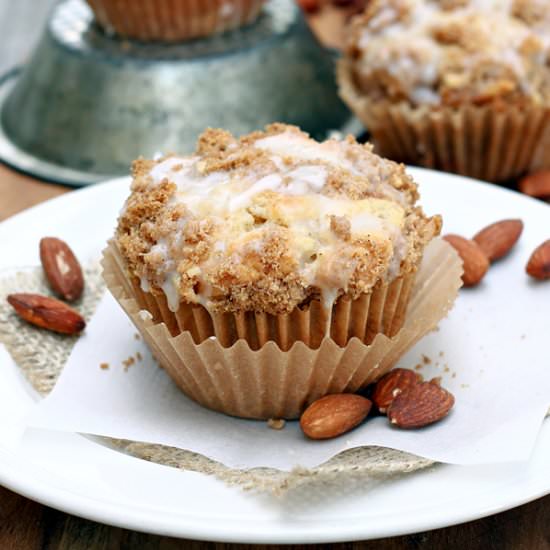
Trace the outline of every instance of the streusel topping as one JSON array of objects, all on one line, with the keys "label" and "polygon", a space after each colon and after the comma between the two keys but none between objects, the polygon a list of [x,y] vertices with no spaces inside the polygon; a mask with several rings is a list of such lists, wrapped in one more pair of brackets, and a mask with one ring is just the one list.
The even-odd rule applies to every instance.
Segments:
[{"label": "streusel topping", "polygon": [[200,137],[195,154],[184,157],[172,155],[156,160],[139,160],[134,163],[132,191],[121,214],[117,231],[117,241],[131,274],[139,278],[144,291],[164,292],[170,309],[177,311],[180,301],[200,304],[213,311],[260,311],[277,314],[287,312],[313,298],[320,298],[327,308],[343,293],[353,298],[370,291],[379,280],[389,280],[416,269],[424,247],[440,230],[440,217],[427,218],[415,204],[418,197],[416,186],[402,166],[375,155],[369,145],[360,145],[352,138],[318,143],[295,127],[278,124],[238,139],[223,130],[208,130]]},{"label": "streusel topping", "polygon": [[482,104],[497,101],[538,103],[550,99],[550,10],[547,0],[372,0],[364,14],[355,19],[346,52],[352,62],[354,75],[358,87],[374,99],[383,98],[393,101],[407,101],[414,105],[430,104],[435,105]]}]

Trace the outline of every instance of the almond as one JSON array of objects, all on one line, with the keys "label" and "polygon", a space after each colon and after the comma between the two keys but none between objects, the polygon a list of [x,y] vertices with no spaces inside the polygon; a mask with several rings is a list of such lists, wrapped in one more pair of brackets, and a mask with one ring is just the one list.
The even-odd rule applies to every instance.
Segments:
[{"label": "almond", "polygon": [[518,219],[508,219],[493,223],[480,231],[472,238],[485,254],[491,263],[507,255],[516,243],[521,235],[524,227],[522,220]]},{"label": "almond", "polygon": [[311,14],[311,13],[315,13],[319,11],[321,7],[321,3],[320,0],[298,0],[298,3],[304,12]]},{"label": "almond", "polygon": [[485,254],[476,242],[454,234],[450,234],[442,237],[453,246],[463,261],[463,271],[462,279],[465,286],[469,287],[477,285],[482,280],[489,268],[489,260]]},{"label": "almond", "polygon": [[549,239],[536,248],[529,260],[526,267],[526,271],[531,277],[542,280],[550,278],[550,239]]},{"label": "almond", "polygon": [[20,294],[12,294],[7,297],[7,301],[21,318],[30,323],[35,325],[55,332],[72,335],[82,331],[85,327],[85,321],[81,315],[64,303],[56,299],[50,297],[34,294],[18,293]]},{"label": "almond", "polygon": [[406,389],[421,382],[421,376],[417,373],[409,369],[397,368],[384,375],[377,383],[372,398],[372,400],[381,413],[386,413],[387,409],[397,395]]},{"label": "almond", "polygon": [[523,193],[536,198],[546,198],[550,197],[550,170],[541,170],[528,175],[521,179],[519,183],[519,190]]},{"label": "almond", "polygon": [[331,394],[314,401],[305,411],[300,418],[300,425],[305,435],[311,439],[328,439],[336,437],[351,430],[363,421],[370,411],[372,404],[370,400],[355,394]]},{"label": "almond", "polygon": [[40,258],[46,276],[54,292],[67,301],[72,301],[76,300],[81,296],[84,285],[84,280],[81,267],[76,257],[68,245],[60,239],[53,237],[46,237],[40,240]]},{"label": "almond", "polygon": [[400,428],[410,429],[423,427],[438,421],[445,417],[454,405],[454,398],[452,394],[437,384],[430,382],[424,382],[419,384],[414,385],[397,395],[391,404],[388,410],[388,417],[391,423]]}]

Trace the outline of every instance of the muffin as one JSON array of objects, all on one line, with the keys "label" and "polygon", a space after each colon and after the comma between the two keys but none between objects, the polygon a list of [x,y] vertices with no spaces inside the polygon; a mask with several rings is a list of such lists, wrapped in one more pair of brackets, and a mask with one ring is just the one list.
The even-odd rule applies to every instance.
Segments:
[{"label": "muffin", "polygon": [[140,159],[134,163],[131,192],[121,212],[115,234],[103,256],[105,282],[170,376],[188,396],[205,406],[224,413],[247,418],[297,418],[308,404],[325,394],[357,390],[385,374],[416,341],[435,326],[451,307],[461,283],[461,263],[453,248],[437,237],[441,226],[440,216],[428,217],[417,204],[417,186],[402,166],[373,154],[371,146],[358,144],[352,137],[318,143],[294,126],[276,124],[238,139],[223,130],[208,129],[200,136],[195,153],[189,156],[167,155],[154,160]]},{"label": "muffin", "polygon": [[194,156],[167,156],[157,160],[138,160],[134,165],[132,191],[117,225],[116,242],[141,303],[150,305],[155,320],[164,321],[173,335],[190,330],[196,343],[214,335],[227,348],[243,337],[254,350],[271,340],[287,350],[297,339],[317,348],[323,338],[330,337],[343,347],[353,335],[368,344],[379,331],[391,337],[402,327],[411,286],[426,244],[440,231],[440,217],[428,218],[415,204],[418,197],[416,185],[401,166],[373,154],[369,145],[360,145],[353,140],[316,142],[294,126],[272,125],[264,132],[256,132],[238,139],[223,130],[207,130],[200,138]]},{"label": "muffin", "polygon": [[341,96],[373,135],[378,152],[395,160],[432,167],[497,182],[509,180],[529,170],[543,137],[548,130],[550,113],[550,77],[549,56],[550,11],[541,0],[372,0],[364,13],[353,21],[344,59],[339,63],[338,74]]},{"label": "muffin", "polygon": [[87,0],[93,11],[97,22],[106,30],[125,38],[147,41],[176,42],[215,34],[240,27],[250,23],[256,19],[265,0],[213,0],[208,2],[188,0]]}]

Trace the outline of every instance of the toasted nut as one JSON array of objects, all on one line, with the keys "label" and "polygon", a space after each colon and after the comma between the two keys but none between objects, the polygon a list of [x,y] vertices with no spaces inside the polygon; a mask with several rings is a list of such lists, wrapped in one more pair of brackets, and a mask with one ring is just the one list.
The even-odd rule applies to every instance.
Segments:
[{"label": "toasted nut", "polygon": [[321,6],[321,4],[320,0],[298,0],[298,3],[304,12],[309,13],[314,13],[320,10]]},{"label": "toasted nut", "polygon": [[476,234],[473,239],[485,254],[490,262],[496,261],[508,254],[521,236],[524,226],[522,220],[518,219],[507,219],[492,224],[486,227]]},{"label": "toasted nut", "polygon": [[305,435],[311,439],[327,439],[336,437],[351,430],[363,421],[370,411],[372,404],[370,400],[355,394],[332,394],[319,399],[312,403],[301,416],[300,425]]},{"label": "toasted nut", "polygon": [[550,278],[550,239],[549,239],[537,247],[530,257],[526,267],[526,272],[532,277],[541,280]]},{"label": "toasted nut", "polygon": [[546,198],[550,197],[550,170],[541,170],[528,175],[521,179],[519,183],[519,190],[523,193],[536,198]]},{"label": "toasted nut", "polygon": [[487,257],[476,242],[454,234],[450,234],[442,237],[453,246],[463,261],[463,271],[462,279],[465,286],[469,287],[477,285],[482,280],[489,268],[489,261]]},{"label": "toasted nut", "polygon": [[454,405],[454,398],[452,394],[435,383],[429,382],[424,382],[413,386],[402,392],[394,399],[388,410],[388,417],[391,423],[397,427],[409,429],[423,427],[438,421],[445,417]]},{"label": "toasted nut", "polygon": [[22,319],[41,328],[60,333],[72,335],[82,331],[85,327],[86,323],[82,316],[63,302],[53,298],[36,294],[18,293],[20,294],[12,294],[7,297],[8,302]]},{"label": "toasted nut", "polygon": [[372,401],[381,413],[386,413],[389,406],[397,395],[406,389],[422,381],[421,375],[409,369],[397,368],[384,375],[377,383],[372,397]]},{"label": "toasted nut", "polygon": [[40,240],[40,258],[46,276],[54,292],[67,301],[72,301],[76,300],[81,296],[84,285],[84,280],[81,267],[76,257],[68,245],[63,241],[57,238],[51,237],[47,237]]}]

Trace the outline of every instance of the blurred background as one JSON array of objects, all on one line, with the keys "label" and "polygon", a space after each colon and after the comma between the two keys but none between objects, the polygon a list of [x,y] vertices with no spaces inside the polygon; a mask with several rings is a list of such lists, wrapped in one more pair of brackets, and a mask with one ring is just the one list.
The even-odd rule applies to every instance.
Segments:
[{"label": "blurred background", "polygon": [[0,51],[0,74],[23,62],[30,53],[38,41],[48,15],[56,0],[0,0],[0,36],[2,44]]},{"label": "blurred background", "polygon": [[[338,96],[334,67],[344,22],[358,6],[353,1],[320,3],[307,0],[303,6],[293,0],[276,0],[238,3],[217,2],[217,29],[207,28],[213,15],[194,14],[184,28],[177,28],[178,17],[165,17],[164,37],[155,36],[154,24],[137,25],[125,34],[125,26],[131,19],[126,10],[117,22],[108,11],[117,4],[98,0],[51,0],[11,2],[0,0],[0,21],[3,47],[0,56],[0,157],[6,164],[38,178],[78,187],[127,173],[131,161],[141,155],[148,157],[164,151],[192,152],[197,137],[206,126],[223,127],[237,134],[247,133],[277,120],[295,124],[322,140],[330,130],[347,130],[353,115]],[[241,14],[238,23],[234,15],[220,16],[227,6]],[[201,5],[194,10],[213,10]]]}]

